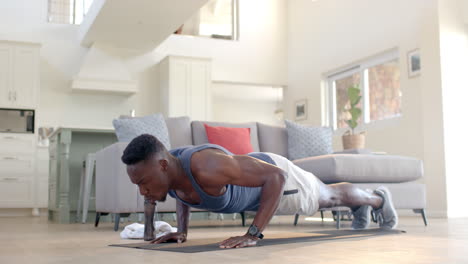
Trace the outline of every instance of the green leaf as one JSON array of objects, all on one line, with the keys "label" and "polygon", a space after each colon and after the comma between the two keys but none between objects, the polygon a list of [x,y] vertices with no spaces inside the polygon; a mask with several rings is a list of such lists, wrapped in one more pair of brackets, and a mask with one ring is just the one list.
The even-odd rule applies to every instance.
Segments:
[{"label": "green leaf", "polygon": [[360,92],[359,85],[353,85],[348,88],[348,98],[350,102],[350,106],[352,106],[348,109],[345,109],[345,111],[349,111],[351,115],[351,119],[350,120],[346,120],[346,122],[350,128],[354,131],[354,128],[356,128],[358,124],[357,121],[361,115],[363,111],[359,108],[355,106],[359,104],[359,103],[362,97],[361,98]]},{"label": "green leaf", "polygon": [[346,120],[346,122],[351,129],[352,127],[352,120],[350,119],[351,120]]},{"label": "green leaf", "polygon": [[359,104],[360,101],[362,97],[360,96],[357,97],[355,101],[350,101],[351,105],[351,108],[355,107],[358,103]]},{"label": "green leaf", "polygon": [[354,104],[354,105],[358,103],[360,99],[360,88],[359,90],[358,86],[352,86],[348,88],[348,98],[349,98],[352,105]]},{"label": "green leaf", "polygon": [[350,111],[351,117],[352,115],[352,120],[358,121],[356,120],[361,116],[362,112],[363,111],[359,108],[352,108]]},{"label": "green leaf", "polygon": [[357,123],[356,121],[351,119],[352,120],[348,120],[346,121],[348,125],[351,129],[353,129],[357,127]]}]

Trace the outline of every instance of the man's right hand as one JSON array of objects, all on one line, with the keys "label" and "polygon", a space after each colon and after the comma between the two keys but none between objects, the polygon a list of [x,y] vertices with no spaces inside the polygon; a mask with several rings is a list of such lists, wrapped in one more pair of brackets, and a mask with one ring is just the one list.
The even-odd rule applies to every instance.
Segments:
[{"label": "man's right hand", "polygon": [[186,241],[187,239],[187,233],[175,232],[174,233],[170,233],[162,236],[156,239],[155,239],[150,242],[152,244],[157,244],[167,242],[173,242],[182,243]]}]

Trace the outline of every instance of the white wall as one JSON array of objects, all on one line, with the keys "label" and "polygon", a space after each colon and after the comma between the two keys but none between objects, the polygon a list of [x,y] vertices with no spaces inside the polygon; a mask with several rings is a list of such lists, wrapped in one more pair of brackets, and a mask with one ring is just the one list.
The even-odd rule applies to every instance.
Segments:
[{"label": "white wall", "polygon": [[443,113],[445,144],[448,209],[448,217],[467,217],[468,213],[466,204],[467,200],[465,194],[468,183],[468,178],[464,172],[466,171],[466,149],[468,149],[468,139],[467,135],[468,127],[465,120],[467,111],[465,107],[468,96],[468,80],[466,77],[466,72],[468,68],[468,25],[464,23],[463,10],[463,5],[465,1],[459,0],[439,0],[439,7],[440,31],[440,41],[441,57]]},{"label": "white wall", "polygon": [[144,97],[138,95],[130,97],[110,95],[78,94],[71,93],[70,87],[72,78],[78,71],[87,49],[80,47],[77,40],[77,32],[78,26],[46,23],[47,13],[47,0],[20,0],[16,1],[0,0],[0,39],[37,42],[42,44],[40,52],[40,67],[41,89],[37,114],[39,125],[56,126],[88,126],[111,127],[111,120],[121,114],[127,114],[130,109],[136,108],[142,112],[143,110],[139,100]]},{"label": "white wall", "polygon": [[151,53],[151,57],[156,61],[168,54],[186,56],[212,57],[212,80],[217,81],[228,81],[258,84],[285,85],[287,81],[287,1],[281,0],[239,0],[240,20],[239,41],[229,41],[180,35],[173,35]]},{"label": "white wall", "polygon": [[148,54],[136,55],[131,52],[125,52],[127,66],[139,83],[140,92],[132,96],[101,94],[71,93],[70,88],[72,78],[79,70],[87,49],[80,46],[77,39],[78,26],[46,23],[47,11],[47,0],[0,0],[0,39],[37,42],[42,43],[41,54],[41,90],[38,111],[39,125],[56,126],[84,126],[111,127],[111,120],[121,114],[128,114],[131,109],[136,109],[137,115],[142,115],[159,111],[159,103],[155,65],[161,59],[168,54],[207,57],[213,57],[213,79],[240,82],[275,84],[286,84],[286,2],[281,0],[240,0],[241,37],[239,41],[235,42],[179,36],[172,36],[157,49]]},{"label": "white wall", "polygon": [[[444,163],[441,111],[440,96],[440,74],[437,70],[439,52],[438,47],[437,0],[396,0],[392,1],[380,0],[355,0],[351,1],[329,0],[325,1],[293,0],[289,2],[288,23],[288,87],[286,95],[286,118],[293,118],[294,101],[304,98],[308,99],[308,118],[304,123],[322,125],[321,102],[322,98],[321,87],[325,73],[390,49],[398,47],[400,55],[402,102],[402,118],[367,127],[367,147],[376,151],[385,151],[390,154],[413,156],[423,159],[425,163],[425,177],[422,181],[427,184],[429,214],[444,216],[446,209]],[[416,48],[421,48],[423,74],[419,77],[409,79],[407,74],[406,59],[407,52]],[[341,135],[335,135],[334,146],[336,150],[341,149]]]},{"label": "white wall", "polygon": [[213,95],[212,99],[213,105],[212,121],[229,122],[259,122],[272,125],[284,125],[283,120],[278,119],[274,114],[276,110],[283,109],[282,102],[283,104],[283,88],[266,86],[261,86],[238,84],[213,83],[212,87]]}]

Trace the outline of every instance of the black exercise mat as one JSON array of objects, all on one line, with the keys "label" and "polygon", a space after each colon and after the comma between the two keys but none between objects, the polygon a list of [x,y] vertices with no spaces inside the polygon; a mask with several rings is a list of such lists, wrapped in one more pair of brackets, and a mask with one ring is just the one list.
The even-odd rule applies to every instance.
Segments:
[{"label": "black exercise mat", "polygon": [[[401,234],[407,232],[399,230],[365,229],[367,230],[334,230],[305,233],[293,233],[275,234],[258,242],[256,246],[266,246],[294,243],[317,242],[341,239],[362,239],[376,236]],[[202,239],[188,240],[187,242],[180,244],[175,243],[149,244],[148,242],[142,243],[118,244],[108,245],[115,247],[122,247],[139,249],[167,251],[185,253],[194,253],[221,250],[227,250],[219,248],[218,243],[227,238],[214,238],[210,239]]]}]

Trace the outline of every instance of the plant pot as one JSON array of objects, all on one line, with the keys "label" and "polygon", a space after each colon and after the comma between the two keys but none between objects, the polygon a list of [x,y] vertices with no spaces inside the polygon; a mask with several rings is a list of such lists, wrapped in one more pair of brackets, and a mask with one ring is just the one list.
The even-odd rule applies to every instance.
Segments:
[{"label": "plant pot", "polygon": [[358,134],[346,134],[342,136],[343,149],[361,149],[365,148],[365,132],[362,132]]}]

